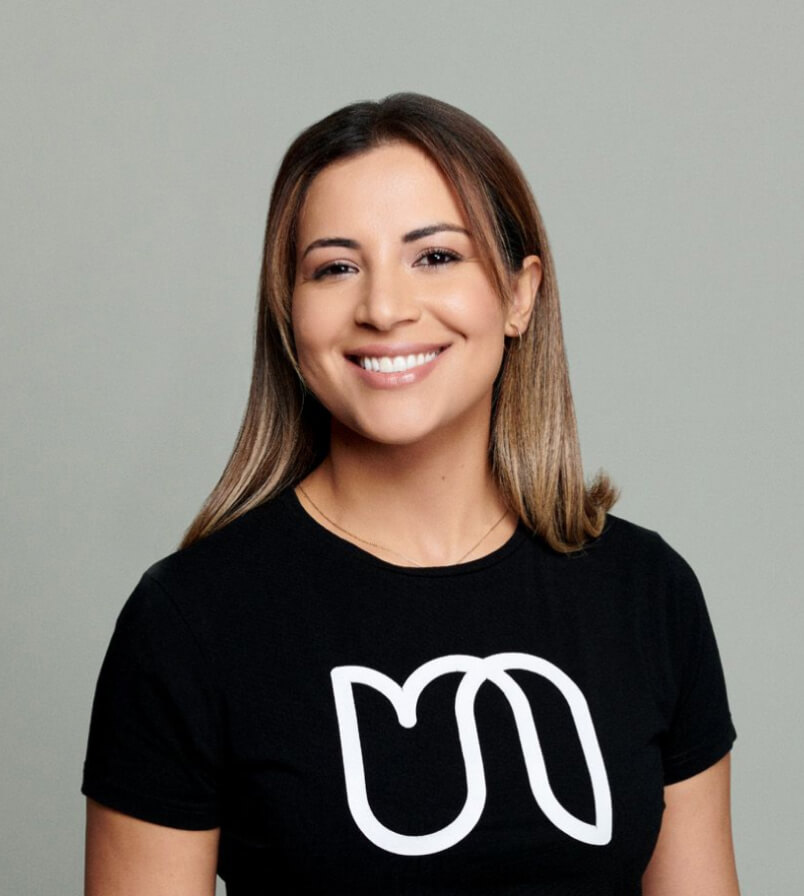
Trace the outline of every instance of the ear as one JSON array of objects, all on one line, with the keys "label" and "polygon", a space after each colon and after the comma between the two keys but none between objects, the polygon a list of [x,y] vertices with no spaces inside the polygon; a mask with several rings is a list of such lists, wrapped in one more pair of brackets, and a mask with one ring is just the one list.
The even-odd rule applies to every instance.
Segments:
[{"label": "ear", "polygon": [[537,292],[542,280],[542,266],[541,259],[536,255],[530,255],[525,258],[519,271],[514,274],[512,282],[511,298],[506,321],[505,333],[509,336],[515,336],[519,333],[524,333],[527,328],[535,303]]}]

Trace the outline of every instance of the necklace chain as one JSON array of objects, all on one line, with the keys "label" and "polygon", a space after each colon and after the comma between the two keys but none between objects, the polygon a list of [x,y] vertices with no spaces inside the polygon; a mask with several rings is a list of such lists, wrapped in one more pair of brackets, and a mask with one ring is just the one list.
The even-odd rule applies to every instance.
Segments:
[{"label": "necklace chain", "polygon": [[[297,488],[313,508],[317,511],[320,516],[337,529],[363,544],[383,550],[403,559],[414,566],[422,568],[426,565],[420,563],[400,552],[379,543],[365,539],[343,527],[324,513],[306,492],[300,483]],[[455,564],[460,563],[474,551],[502,522],[510,511],[506,509],[501,516],[483,535],[472,547],[456,560]]]}]

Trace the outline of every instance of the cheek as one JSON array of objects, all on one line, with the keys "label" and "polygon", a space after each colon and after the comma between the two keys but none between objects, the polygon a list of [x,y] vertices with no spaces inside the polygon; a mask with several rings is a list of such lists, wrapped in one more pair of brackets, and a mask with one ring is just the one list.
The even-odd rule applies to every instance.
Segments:
[{"label": "cheek", "polygon": [[316,353],[322,337],[321,330],[310,303],[298,298],[294,295],[291,307],[291,324],[298,362],[304,380],[310,385],[312,381],[316,379]]},{"label": "cheek", "polygon": [[468,336],[487,336],[495,341],[504,329],[505,316],[502,304],[497,296],[486,283],[469,282],[451,290],[449,294],[443,298],[442,307],[445,315],[448,315],[457,330],[464,332]]},{"label": "cheek", "polygon": [[339,348],[343,343],[344,318],[336,302],[324,302],[318,297],[312,301],[303,294],[293,296],[291,307],[291,324],[300,371],[306,384],[324,406],[332,411],[330,399],[334,396],[333,387],[338,391],[343,373],[340,364],[343,360]]},{"label": "cheek", "polygon": [[296,346],[299,351],[310,342],[311,336],[314,336],[314,319],[310,305],[303,297],[299,297],[294,293],[291,304],[291,326]]},{"label": "cheek", "polygon": [[319,351],[329,345],[336,336],[339,329],[339,322],[331,304],[310,301],[303,296],[294,295],[291,307],[291,324],[297,351],[300,356],[312,351]]}]

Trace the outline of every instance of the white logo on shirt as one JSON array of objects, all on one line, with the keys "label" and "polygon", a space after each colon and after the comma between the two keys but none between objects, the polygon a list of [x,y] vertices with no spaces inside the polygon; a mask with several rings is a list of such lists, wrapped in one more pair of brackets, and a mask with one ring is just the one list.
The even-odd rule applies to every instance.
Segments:
[{"label": "white logo on shirt", "polygon": [[[486,783],[474,712],[474,701],[479,688],[487,680],[502,690],[513,712],[532,793],[543,812],[557,828],[579,841],[593,845],[605,845],[611,840],[612,808],[609,784],[598,741],[587,703],[580,689],[563,671],[545,659],[522,653],[501,653],[482,658],[465,655],[449,655],[426,662],[413,672],[402,686],[376,670],[362,666],[341,666],[332,669],[331,676],[341,741],[348,806],[358,827],[369,840],[386,851],[409,856],[436,853],[456,844],[471,832],[482,814],[486,797]],[[353,687],[356,682],[382,693],[395,709],[401,725],[409,729],[416,725],[416,708],[419,696],[428,684],[439,677],[454,672],[464,673],[456,692],[455,715],[466,776],[466,801],[456,818],[440,830],[421,835],[400,834],[383,825],[376,817],[369,804]],[[595,810],[595,824],[583,821],[570,813],[560,804],[551,788],[530,704],[518,684],[507,674],[509,670],[527,670],[546,678],[557,688],[568,704],[590,776]]]}]

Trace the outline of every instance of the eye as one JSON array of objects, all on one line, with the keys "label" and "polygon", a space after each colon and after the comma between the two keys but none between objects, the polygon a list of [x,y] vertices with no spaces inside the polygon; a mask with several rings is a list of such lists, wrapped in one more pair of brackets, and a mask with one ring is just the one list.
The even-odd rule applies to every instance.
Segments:
[{"label": "eye", "polygon": [[429,267],[442,267],[460,260],[461,256],[457,253],[451,250],[440,248],[433,248],[427,250],[420,255],[417,259],[414,266]]},{"label": "eye", "polygon": [[312,275],[312,279],[317,281],[329,277],[335,277],[346,274],[355,270],[354,266],[348,263],[341,261],[336,261],[327,264],[317,269]]}]

